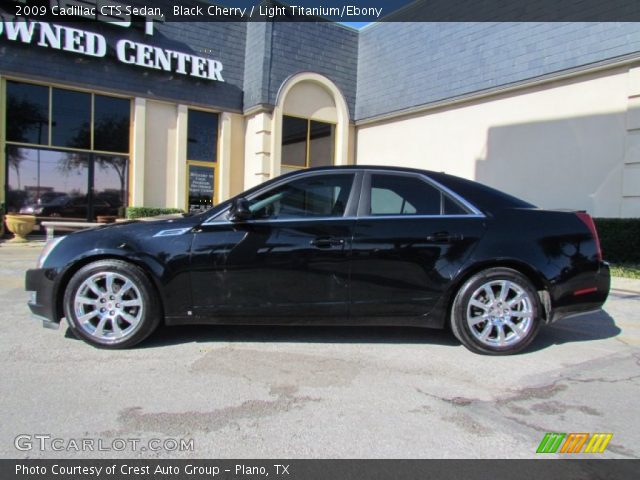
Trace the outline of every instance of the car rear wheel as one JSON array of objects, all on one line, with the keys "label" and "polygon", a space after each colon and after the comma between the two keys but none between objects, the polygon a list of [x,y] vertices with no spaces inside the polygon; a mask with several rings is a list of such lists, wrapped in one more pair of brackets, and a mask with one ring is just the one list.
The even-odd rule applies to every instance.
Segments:
[{"label": "car rear wheel", "polygon": [[102,260],[84,266],[72,277],[65,291],[64,300],[64,309],[66,318],[74,333],[89,344],[104,348],[127,348],[139,343],[151,334],[158,325],[161,314],[155,289],[145,274],[139,267],[120,260]]},{"label": "car rear wheel", "polygon": [[457,293],[451,310],[451,325],[453,333],[468,349],[477,353],[496,355],[512,354],[520,351],[528,346],[536,335],[540,325],[541,304],[536,290],[525,276],[515,270],[504,268],[491,268],[475,274],[464,283]]}]

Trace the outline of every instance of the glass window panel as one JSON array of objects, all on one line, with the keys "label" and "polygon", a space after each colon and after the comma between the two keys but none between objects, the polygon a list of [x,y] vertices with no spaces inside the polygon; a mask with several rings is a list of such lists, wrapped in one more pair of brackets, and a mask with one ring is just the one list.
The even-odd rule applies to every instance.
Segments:
[{"label": "glass window panel", "polygon": [[58,146],[89,149],[90,147],[91,94],[55,88],[52,93],[52,144]]},{"label": "glass window panel", "polygon": [[470,213],[463,207],[455,201],[446,195],[443,195],[443,213],[447,215],[462,215]]},{"label": "glass window panel", "polygon": [[94,160],[94,182],[93,195],[92,216],[96,217],[100,215],[124,217],[124,209],[127,205],[128,165],[128,158],[124,156],[95,155]]},{"label": "glass window panel", "polygon": [[198,212],[206,210],[213,205],[215,178],[215,170],[211,167],[199,165],[189,165],[188,179],[189,185],[189,212]]},{"label": "glass window panel", "polygon": [[86,220],[88,213],[87,192],[89,155],[41,149],[21,148],[9,145],[7,149],[8,159],[7,200],[6,199],[7,211],[34,214],[40,217],[60,217]]},{"label": "glass window panel", "polygon": [[298,167],[306,167],[307,145],[307,138],[308,120],[294,117],[284,116],[283,119],[282,145],[282,165]]},{"label": "glass window panel", "polygon": [[311,120],[310,125],[309,167],[329,166],[334,164],[335,138],[335,126],[328,123],[318,122]]},{"label": "glass window panel", "polygon": [[217,162],[218,120],[218,114],[193,110],[189,110],[188,115],[188,133],[187,156],[187,160],[197,160],[211,162]]},{"label": "glass window panel", "polygon": [[7,97],[6,120],[6,137],[7,141],[37,144],[48,144],[49,100],[49,91],[48,87],[36,85],[7,81],[6,88]]},{"label": "glass window panel", "polygon": [[353,174],[334,174],[330,175],[323,175],[294,181],[268,191],[250,201],[252,211],[257,218],[291,218],[312,217],[343,216],[354,178]]},{"label": "glass window panel", "polygon": [[439,190],[419,179],[414,177],[394,175],[372,175],[371,186],[371,215],[409,215],[413,214],[426,215],[440,215],[441,195]]},{"label": "glass window panel", "polygon": [[130,129],[130,100],[100,95],[95,95],[94,100],[94,150],[129,153]]}]

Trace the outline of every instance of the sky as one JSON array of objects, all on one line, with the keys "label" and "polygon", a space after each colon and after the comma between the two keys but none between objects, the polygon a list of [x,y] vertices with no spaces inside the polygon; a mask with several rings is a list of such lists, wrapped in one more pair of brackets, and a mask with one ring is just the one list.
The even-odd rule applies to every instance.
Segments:
[{"label": "sky", "polygon": [[361,29],[363,27],[367,25],[372,22],[338,22],[340,23],[357,29]]}]

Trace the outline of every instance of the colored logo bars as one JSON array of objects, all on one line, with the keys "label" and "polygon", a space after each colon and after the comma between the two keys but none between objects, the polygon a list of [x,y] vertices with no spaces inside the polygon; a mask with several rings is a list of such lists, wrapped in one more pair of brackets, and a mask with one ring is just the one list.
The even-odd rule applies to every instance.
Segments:
[{"label": "colored logo bars", "polygon": [[612,437],[613,433],[594,433],[590,435],[589,433],[546,433],[538,447],[535,453],[566,453],[570,454],[583,453],[603,453]]}]

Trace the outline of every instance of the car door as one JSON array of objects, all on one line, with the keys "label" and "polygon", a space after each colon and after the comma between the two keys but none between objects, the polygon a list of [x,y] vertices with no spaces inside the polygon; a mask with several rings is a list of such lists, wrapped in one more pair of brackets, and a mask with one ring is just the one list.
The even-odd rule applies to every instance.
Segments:
[{"label": "car door", "polygon": [[296,323],[303,322],[329,323],[345,321],[348,313],[349,291],[349,259],[357,199],[355,181],[362,175],[353,171],[343,171],[338,173],[308,172],[253,194],[248,199],[252,215],[249,220],[232,222],[225,213],[199,227],[192,248],[192,289],[195,315],[217,321],[228,321],[228,317],[234,317],[234,321],[250,323]]},{"label": "car door", "polygon": [[428,316],[484,232],[484,216],[461,198],[418,173],[398,173],[382,170],[368,171],[363,180],[362,195],[355,227],[352,250],[351,315],[353,323],[387,323],[391,317],[406,324],[428,324]]}]

